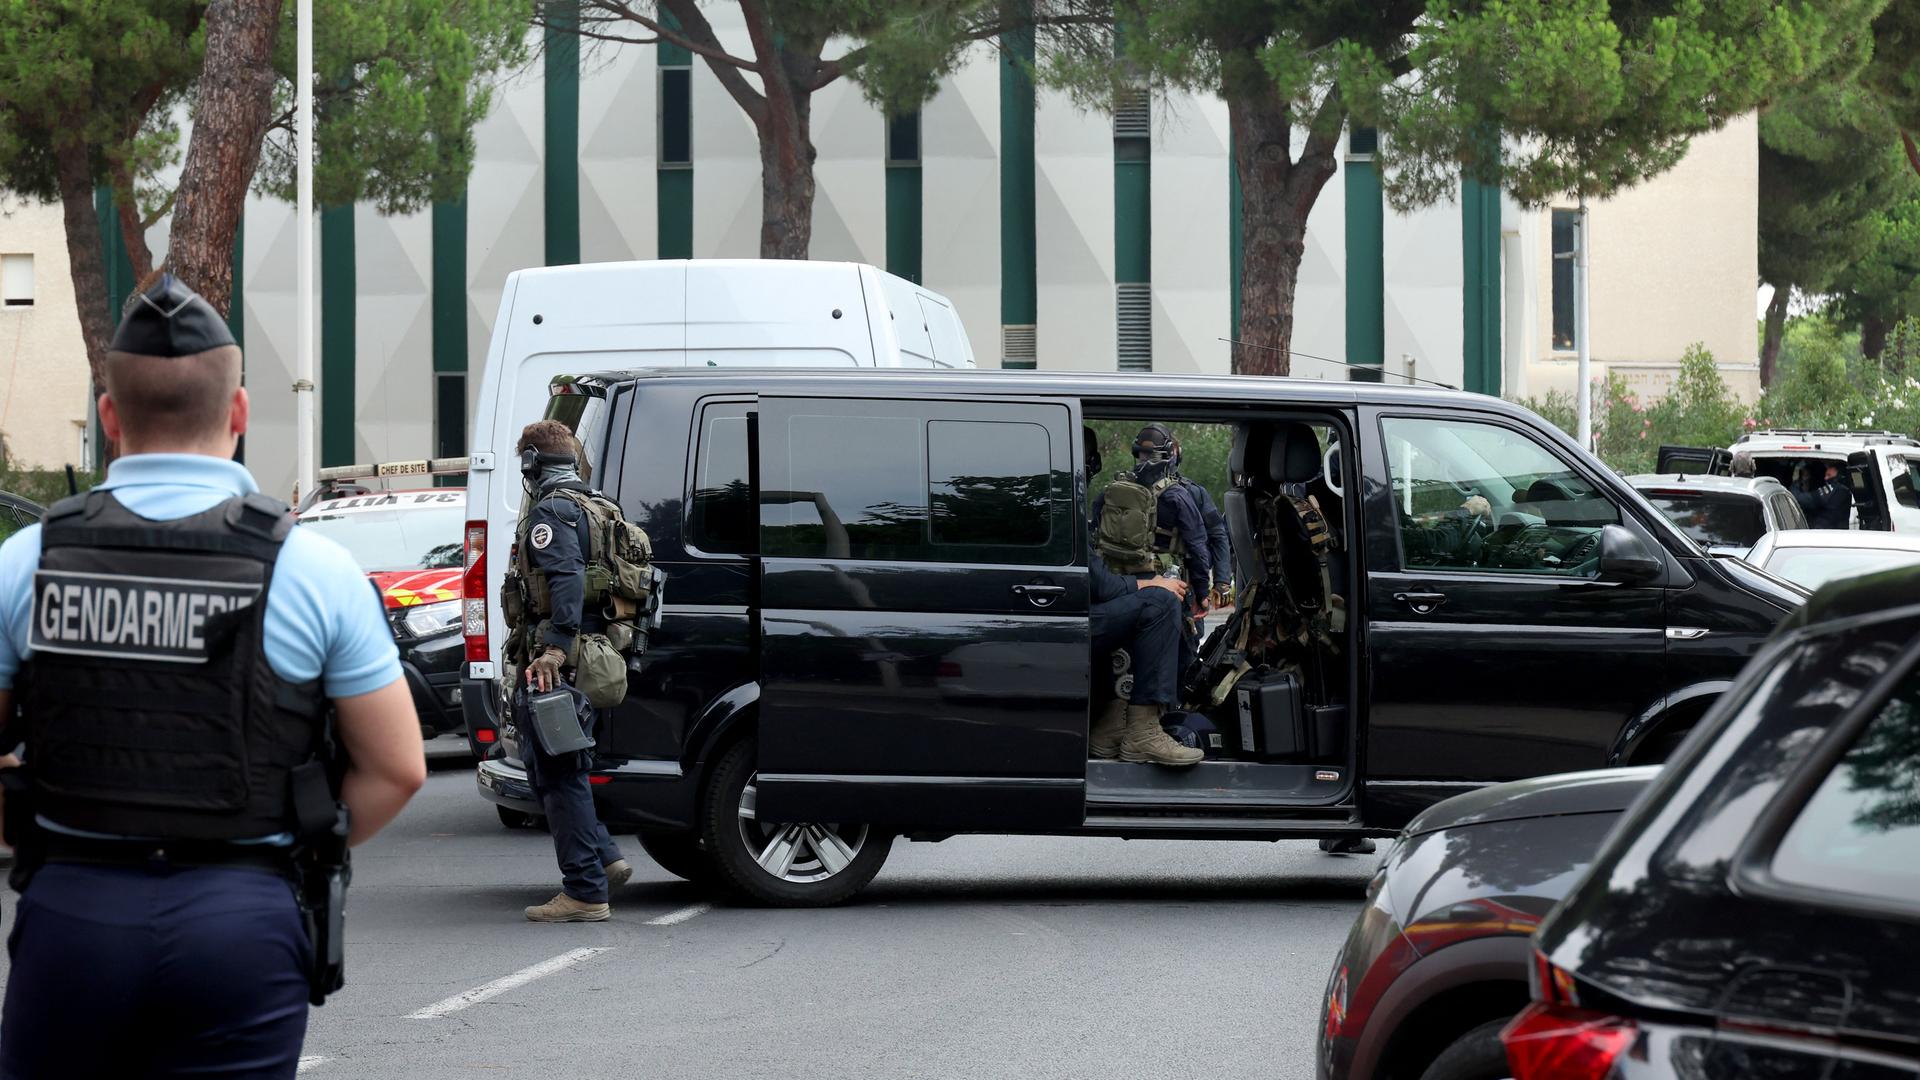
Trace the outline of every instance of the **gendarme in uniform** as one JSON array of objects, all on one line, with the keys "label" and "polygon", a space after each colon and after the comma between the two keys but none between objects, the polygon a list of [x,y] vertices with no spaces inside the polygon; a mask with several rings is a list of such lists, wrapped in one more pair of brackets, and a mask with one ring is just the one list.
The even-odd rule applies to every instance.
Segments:
[{"label": "gendarme in uniform", "polygon": [[[100,488],[65,501],[0,547],[0,684],[22,711],[12,729],[27,762],[7,786],[8,834],[30,876],[19,902],[0,1037],[0,1076],[292,1076],[306,1027],[310,940],[289,874],[304,818],[331,811],[333,796],[315,747],[328,699],[370,694],[400,678],[396,646],[363,574],[342,547],[293,525],[287,506],[260,495],[244,467],[207,454],[151,454],[120,457]],[[115,354],[179,358],[234,344],[217,312],[169,277],[134,302],[112,345]]]}]

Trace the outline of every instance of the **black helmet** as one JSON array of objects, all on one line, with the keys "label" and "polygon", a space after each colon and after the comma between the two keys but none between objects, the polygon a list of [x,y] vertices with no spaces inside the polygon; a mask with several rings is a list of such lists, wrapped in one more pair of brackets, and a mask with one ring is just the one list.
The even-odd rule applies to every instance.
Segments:
[{"label": "black helmet", "polygon": [[1152,423],[1142,428],[1132,443],[1132,452],[1135,459],[1144,463],[1172,462],[1176,443],[1170,430],[1162,424]]}]

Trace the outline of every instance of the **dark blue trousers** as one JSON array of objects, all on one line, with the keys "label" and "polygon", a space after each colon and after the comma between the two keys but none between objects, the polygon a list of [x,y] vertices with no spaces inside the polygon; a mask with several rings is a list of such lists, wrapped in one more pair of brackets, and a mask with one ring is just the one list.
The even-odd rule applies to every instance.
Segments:
[{"label": "dark blue trousers", "polygon": [[562,875],[563,890],[568,896],[586,903],[606,903],[609,898],[605,867],[622,858],[621,852],[600,820],[594,807],[585,753],[550,757],[530,749],[522,756],[529,783],[542,804]]},{"label": "dark blue trousers", "polygon": [[41,869],[20,899],[8,943],[11,965],[0,1024],[0,1079],[178,1077],[293,1078],[308,1020],[307,974],[310,947],[290,882],[269,872],[236,868],[143,868],[50,863]]},{"label": "dark blue trousers", "polygon": [[1183,643],[1183,627],[1187,621],[1180,601],[1172,592],[1158,588],[1142,588],[1109,601],[1092,604],[1089,621],[1095,657],[1103,657],[1115,648],[1127,647],[1133,660],[1134,683],[1130,699],[1132,704],[1173,705],[1182,655],[1192,646]]}]

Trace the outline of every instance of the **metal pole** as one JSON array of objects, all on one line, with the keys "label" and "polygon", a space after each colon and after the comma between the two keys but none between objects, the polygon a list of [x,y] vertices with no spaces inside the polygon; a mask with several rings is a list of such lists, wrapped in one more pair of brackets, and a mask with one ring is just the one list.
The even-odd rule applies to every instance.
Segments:
[{"label": "metal pole", "polygon": [[296,83],[296,210],[297,294],[295,378],[296,446],[295,499],[311,490],[315,479],[315,428],[313,252],[313,51],[312,0],[297,0]]},{"label": "metal pole", "polygon": [[1585,449],[1593,450],[1592,417],[1591,357],[1589,334],[1589,215],[1586,199],[1583,193],[1579,198],[1576,222],[1574,273],[1575,332],[1577,355],[1577,382],[1578,440]]}]

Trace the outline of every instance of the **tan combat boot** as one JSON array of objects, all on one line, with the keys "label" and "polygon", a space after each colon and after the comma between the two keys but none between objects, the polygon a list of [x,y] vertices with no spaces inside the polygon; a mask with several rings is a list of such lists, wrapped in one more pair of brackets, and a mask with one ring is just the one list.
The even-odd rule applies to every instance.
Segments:
[{"label": "tan combat boot", "polygon": [[624,886],[632,877],[634,871],[631,863],[623,858],[603,867],[610,888],[618,888]]},{"label": "tan combat boot", "polygon": [[606,903],[592,904],[573,898],[562,892],[545,904],[526,908],[525,915],[529,921],[549,923],[606,921],[610,916],[610,906]]},{"label": "tan combat boot", "polygon": [[1205,758],[1202,750],[1181,745],[1166,734],[1160,723],[1162,710],[1156,705],[1129,705],[1126,709],[1126,729],[1121,742],[1119,758],[1127,762],[1147,762],[1168,766],[1192,766]]},{"label": "tan combat boot", "polygon": [[1091,724],[1089,739],[1089,753],[1092,758],[1107,760],[1115,759],[1120,756],[1122,739],[1126,726],[1126,714],[1127,702],[1117,698],[1108,703],[1104,710]]}]

